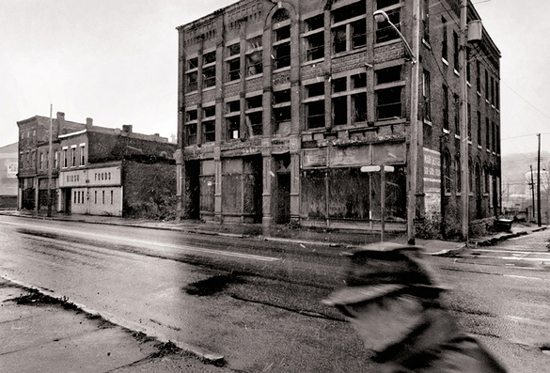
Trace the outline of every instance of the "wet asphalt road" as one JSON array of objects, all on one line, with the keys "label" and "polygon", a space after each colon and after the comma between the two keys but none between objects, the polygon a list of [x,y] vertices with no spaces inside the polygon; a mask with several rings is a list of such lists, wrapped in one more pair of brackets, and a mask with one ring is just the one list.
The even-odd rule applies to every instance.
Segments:
[{"label": "wet asphalt road", "polygon": [[[342,269],[346,260],[338,254],[345,248],[270,242],[248,239],[198,235],[138,228],[49,221],[0,216],[0,275],[52,291],[88,308],[101,312],[119,324],[225,356],[229,369],[251,372],[369,372],[369,355],[350,327],[335,310],[322,305],[319,301],[342,283]],[[550,357],[543,352],[550,347],[550,253],[546,247],[550,234],[541,232],[493,247],[466,251],[460,258],[428,258],[443,281],[454,288],[445,295],[446,302],[466,330],[477,335],[513,372],[543,372],[550,364]]]}]

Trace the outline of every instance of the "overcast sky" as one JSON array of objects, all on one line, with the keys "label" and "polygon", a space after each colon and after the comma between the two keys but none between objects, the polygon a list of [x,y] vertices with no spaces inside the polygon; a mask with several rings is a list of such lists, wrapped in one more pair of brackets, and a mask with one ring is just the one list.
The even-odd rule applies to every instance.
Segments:
[{"label": "overcast sky", "polygon": [[[166,138],[177,132],[177,27],[235,2],[235,0],[14,0],[0,0],[0,147],[18,141],[17,121],[37,115],[48,116],[51,102],[54,112],[63,111],[67,120],[85,122],[86,117],[93,117],[95,125],[120,128],[124,124],[132,124],[136,133],[159,133]],[[533,152],[537,146],[537,133],[542,133],[542,149],[550,149],[550,72],[547,67],[550,59],[550,0],[474,0],[485,27],[501,51],[501,125],[503,154]]]}]

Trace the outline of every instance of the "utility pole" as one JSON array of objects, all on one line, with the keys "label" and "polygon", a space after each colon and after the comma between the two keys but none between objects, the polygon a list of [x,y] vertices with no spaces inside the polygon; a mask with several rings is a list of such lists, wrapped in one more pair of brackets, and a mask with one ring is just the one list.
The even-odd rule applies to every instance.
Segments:
[{"label": "utility pole", "polygon": [[410,172],[409,197],[408,199],[407,220],[408,244],[415,245],[415,228],[414,223],[417,212],[418,174],[419,140],[420,130],[420,126],[418,122],[418,101],[419,79],[419,58],[420,36],[420,0],[413,0],[413,24],[412,51],[411,92],[410,130],[410,150],[409,154]]},{"label": "utility pole", "polygon": [[467,245],[469,238],[469,172],[468,123],[467,87],[466,76],[467,50],[467,20],[468,0],[462,0],[460,19],[460,39],[459,58],[460,92],[461,96],[460,115],[460,119],[461,139],[460,143],[461,161],[461,168],[462,220],[462,236]]},{"label": "utility pole", "polygon": [[537,198],[538,202],[537,207],[537,221],[539,228],[541,225],[541,206],[540,185],[540,162],[541,142],[541,133],[537,134],[538,138],[538,147],[537,168]]},{"label": "utility pole", "polygon": [[51,218],[52,212],[52,195],[51,191],[52,187],[52,170],[53,166],[52,162],[53,150],[53,122],[52,118],[53,104],[50,104],[49,132],[49,140],[48,163],[48,180],[47,201],[48,205],[47,210],[47,216]]},{"label": "utility pole", "polygon": [[530,184],[531,188],[532,200],[532,216],[534,220],[535,214],[535,204],[534,185],[533,174],[532,165],[530,165],[531,182]]}]

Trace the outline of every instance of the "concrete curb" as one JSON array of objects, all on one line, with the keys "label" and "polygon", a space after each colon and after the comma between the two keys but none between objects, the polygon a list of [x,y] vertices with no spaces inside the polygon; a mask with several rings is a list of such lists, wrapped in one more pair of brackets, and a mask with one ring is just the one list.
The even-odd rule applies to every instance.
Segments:
[{"label": "concrete curb", "polygon": [[224,356],[200,347],[192,345],[182,341],[170,340],[160,333],[152,332],[143,327],[138,324],[122,319],[114,315],[105,312],[101,312],[76,302],[70,301],[66,298],[46,289],[36,287],[11,278],[3,273],[0,277],[10,282],[16,286],[29,290],[36,291],[41,294],[57,300],[62,303],[69,304],[75,307],[85,313],[92,316],[97,316],[113,324],[128,330],[142,333],[162,343],[172,343],[185,352],[193,355],[206,362],[217,366],[221,366],[225,364],[225,360]]}]

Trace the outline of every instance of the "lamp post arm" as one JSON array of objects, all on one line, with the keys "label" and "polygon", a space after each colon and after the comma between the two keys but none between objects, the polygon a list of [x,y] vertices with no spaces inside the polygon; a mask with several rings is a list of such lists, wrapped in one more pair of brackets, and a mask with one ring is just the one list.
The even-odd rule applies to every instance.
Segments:
[{"label": "lamp post arm", "polygon": [[380,15],[383,16],[384,20],[389,23],[390,26],[396,31],[400,38],[403,42],[408,53],[411,58],[413,64],[416,64],[416,58],[409,44],[403,35],[394,23],[390,21],[389,17],[385,11],[379,10],[373,13],[374,16]]}]

